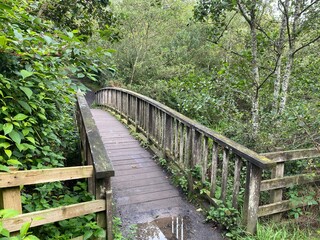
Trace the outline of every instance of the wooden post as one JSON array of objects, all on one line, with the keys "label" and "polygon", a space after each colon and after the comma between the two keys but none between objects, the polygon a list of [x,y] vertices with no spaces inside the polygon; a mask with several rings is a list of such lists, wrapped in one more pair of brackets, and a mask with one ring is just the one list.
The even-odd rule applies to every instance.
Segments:
[{"label": "wooden post", "polygon": [[139,100],[140,99],[136,98],[136,102],[135,115],[135,131],[138,132],[139,132],[139,127],[138,129],[139,124],[139,120],[140,108]]},{"label": "wooden post", "polygon": [[[282,178],[284,175],[284,162],[279,162],[281,163],[277,163],[275,167],[272,169],[271,178]],[[270,196],[270,203],[272,203],[281,202],[283,197],[283,190],[281,189],[275,189],[277,190],[272,190]],[[272,215],[272,219],[275,221],[280,221],[281,219],[282,214],[280,213]]]},{"label": "wooden post", "polygon": [[256,231],[258,216],[257,214],[259,205],[260,192],[262,169],[248,162],[247,169],[247,176],[245,193],[245,197],[243,211],[243,222],[246,227],[247,232],[254,234]]},{"label": "wooden post", "polygon": [[232,204],[233,208],[238,209],[238,197],[240,186],[240,177],[242,165],[242,161],[240,157],[236,155],[235,165],[234,170],[234,180],[233,191]]},{"label": "wooden post", "polygon": [[105,188],[106,186],[106,231],[107,239],[109,240],[113,240],[113,236],[112,227],[113,220],[112,197],[111,180],[110,178],[107,178]]}]

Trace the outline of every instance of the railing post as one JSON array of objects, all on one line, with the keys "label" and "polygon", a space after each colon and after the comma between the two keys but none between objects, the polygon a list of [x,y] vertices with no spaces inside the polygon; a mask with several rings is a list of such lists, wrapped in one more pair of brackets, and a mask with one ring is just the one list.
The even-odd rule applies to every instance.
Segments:
[{"label": "railing post", "polygon": [[95,187],[96,185],[95,193],[96,199],[105,199],[106,203],[106,208],[105,212],[101,212],[97,213],[97,224],[102,228],[106,229],[106,239],[108,240],[112,240],[112,193],[111,186],[110,177],[105,177],[107,178],[96,179]]},{"label": "railing post", "polygon": [[[0,189],[0,209],[13,209],[18,211],[20,215],[22,212],[22,208],[20,191],[20,187],[19,186],[17,187],[12,187],[4,188]],[[9,169],[14,171],[18,169],[14,168],[11,168]]]},{"label": "railing post", "polygon": [[257,213],[258,213],[259,202],[260,196],[260,189],[261,183],[262,169],[258,167],[253,164],[248,162],[247,169],[246,184],[244,204],[243,211],[243,222],[246,228],[246,231],[253,234],[256,232],[257,223],[258,217]]},{"label": "railing post", "polygon": [[[284,175],[284,162],[279,162],[281,163],[277,163],[275,167],[273,168],[272,169],[271,178],[282,178]],[[281,202],[283,197],[283,190],[281,189],[275,189],[277,190],[272,190],[270,194],[270,203],[272,203]],[[279,221],[281,218],[282,214],[280,213],[278,214],[276,214],[272,215],[272,219],[275,221]]]}]

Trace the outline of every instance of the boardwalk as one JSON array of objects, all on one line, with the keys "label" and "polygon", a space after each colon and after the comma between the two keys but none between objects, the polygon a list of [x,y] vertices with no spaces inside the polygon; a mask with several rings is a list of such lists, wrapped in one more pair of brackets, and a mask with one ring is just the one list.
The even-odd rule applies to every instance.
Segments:
[{"label": "boardwalk", "polygon": [[121,218],[126,229],[132,224],[136,224],[140,227],[138,239],[222,239],[219,233],[215,231],[207,224],[203,224],[204,218],[197,212],[195,208],[184,199],[178,189],[171,185],[169,180],[165,173],[155,162],[152,154],[140,146],[139,142],[129,134],[129,130],[114,117],[105,111],[97,109],[92,109],[92,114],[100,133],[108,155],[114,167],[116,176],[112,180],[112,185],[117,214]]}]

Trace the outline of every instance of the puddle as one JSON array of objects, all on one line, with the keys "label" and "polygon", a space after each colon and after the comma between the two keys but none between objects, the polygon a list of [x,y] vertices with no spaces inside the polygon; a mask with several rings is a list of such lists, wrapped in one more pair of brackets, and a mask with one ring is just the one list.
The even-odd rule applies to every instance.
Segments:
[{"label": "puddle", "polygon": [[142,240],[186,240],[188,236],[188,226],[190,222],[189,218],[183,217],[177,216],[179,217],[172,217],[160,218],[155,220],[151,222],[140,224],[137,225],[138,228],[137,233],[137,239]]}]

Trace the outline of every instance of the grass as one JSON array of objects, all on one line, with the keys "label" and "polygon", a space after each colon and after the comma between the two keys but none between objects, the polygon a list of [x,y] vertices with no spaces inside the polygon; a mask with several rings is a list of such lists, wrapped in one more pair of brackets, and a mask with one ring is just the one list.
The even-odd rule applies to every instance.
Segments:
[{"label": "grass", "polygon": [[311,231],[299,229],[298,225],[291,223],[284,224],[280,223],[270,223],[266,224],[259,224],[257,230],[257,234],[254,236],[249,236],[237,238],[240,240],[287,240],[285,239],[292,240],[315,240],[320,238],[320,235],[315,236]]}]

